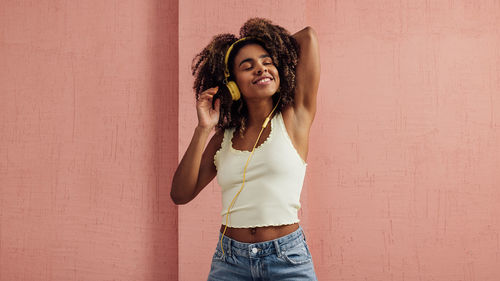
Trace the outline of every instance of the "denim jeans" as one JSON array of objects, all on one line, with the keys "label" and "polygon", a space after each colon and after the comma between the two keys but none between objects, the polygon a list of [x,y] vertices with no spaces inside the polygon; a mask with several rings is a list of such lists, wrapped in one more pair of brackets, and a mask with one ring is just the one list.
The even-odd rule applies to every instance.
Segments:
[{"label": "denim jeans", "polygon": [[208,281],[229,281],[246,280],[251,281],[262,280],[317,280],[312,260],[302,228],[300,226],[297,230],[287,235],[273,240],[256,243],[245,243],[237,241],[225,236],[222,242],[225,254],[223,255],[220,244],[220,239],[222,233],[219,234],[219,240],[212,261],[210,272],[208,277]]}]

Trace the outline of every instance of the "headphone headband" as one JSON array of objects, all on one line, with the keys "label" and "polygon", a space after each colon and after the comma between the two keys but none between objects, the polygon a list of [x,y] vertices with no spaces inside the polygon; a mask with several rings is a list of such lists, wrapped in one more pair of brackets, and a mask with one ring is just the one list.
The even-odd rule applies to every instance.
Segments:
[{"label": "headphone headband", "polygon": [[224,63],[225,61],[225,68],[224,72],[225,78],[229,78],[230,75],[228,63],[229,56],[234,46],[240,42],[250,39],[256,39],[253,37],[244,37],[240,39],[239,39],[233,43],[231,45],[228,49],[226,53]]}]

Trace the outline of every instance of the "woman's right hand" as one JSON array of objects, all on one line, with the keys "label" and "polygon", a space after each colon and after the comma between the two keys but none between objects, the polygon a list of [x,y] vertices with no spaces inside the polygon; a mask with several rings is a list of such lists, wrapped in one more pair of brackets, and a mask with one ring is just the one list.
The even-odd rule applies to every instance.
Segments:
[{"label": "woman's right hand", "polygon": [[218,90],[218,86],[213,88],[210,88],[201,93],[196,103],[197,114],[199,123],[198,122],[198,127],[204,128],[210,130],[214,128],[217,124],[219,120],[220,108],[220,102],[221,104],[220,98],[216,100],[214,105],[215,109],[212,109],[212,97],[216,94]]}]

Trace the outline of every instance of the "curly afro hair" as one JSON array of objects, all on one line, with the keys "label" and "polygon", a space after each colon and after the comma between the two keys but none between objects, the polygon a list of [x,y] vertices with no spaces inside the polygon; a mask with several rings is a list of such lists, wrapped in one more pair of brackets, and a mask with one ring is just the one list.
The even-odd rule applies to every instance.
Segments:
[{"label": "curly afro hair", "polygon": [[[244,23],[239,32],[240,38],[247,37],[252,37],[257,39],[244,40],[234,46],[229,57],[228,65],[231,75],[228,80],[235,80],[232,72],[235,56],[243,46],[256,43],[262,46],[270,55],[279,73],[280,81],[280,95],[273,95],[273,106],[280,100],[280,105],[276,108],[276,113],[280,112],[286,105],[293,104],[296,79],[296,68],[300,52],[299,45],[286,29],[273,23],[269,20],[261,18],[251,18]],[[248,111],[243,97],[237,101],[233,101],[227,88],[223,85],[225,64],[224,63],[225,54],[230,46],[239,39],[234,34],[224,33],[213,37],[211,42],[199,53],[193,58],[191,69],[195,79],[193,88],[197,99],[203,91],[219,85],[221,103],[220,118],[216,127],[220,129],[236,128],[242,136],[245,130],[245,124],[248,117]]]}]

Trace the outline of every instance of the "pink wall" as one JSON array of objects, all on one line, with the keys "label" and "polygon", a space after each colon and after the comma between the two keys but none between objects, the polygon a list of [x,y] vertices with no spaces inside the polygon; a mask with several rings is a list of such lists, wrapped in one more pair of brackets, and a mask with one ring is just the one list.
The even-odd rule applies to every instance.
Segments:
[{"label": "pink wall", "polygon": [[169,183],[177,165],[178,93],[178,5],[175,1],[13,1],[2,1],[0,5],[0,270],[0,281],[33,280],[177,280],[177,207],[170,202]]},{"label": "pink wall", "polygon": [[321,280],[500,280],[500,33],[500,3],[487,1],[360,1],[322,2],[308,4],[306,23],[318,28],[322,53],[322,81],[320,87],[318,116],[312,132],[306,190],[309,207],[306,212],[311,246]]},{"label": "pink wall", "polygon": [[[498,31],[500,24],[500,7],[498,2],[474,1],[241,1],[235,6],[224,5],[217,1],[181,1],[179,9],[180,32],[179,36],[180,56],[179,158],[185,152],[197,122],[189,69],[191,59],[216,33],[229,32],[236,33],[244,21],[251,16],[267,17],[294,33],[308,24],[317,30],[320,42],[322,73],[319,94],[319,108],[310,138],[309,164],[302,196],[303,209],[301,215],[320,280],[474,280],[491,281],[500,279],[500,188],[500,37]],[[214,180],[193,202],[179,208],[179,280],[202,280],[208,273],[212,254],[217,242],[220,209],[219,188]]]},{"label": "pink wall", "polygon": [[320,280],[464,280],[494,281],[500,279],[500,162],[500,5],[492,1],[241,1],[232,6],[226,1],[39,1],[35,2],[1,1],[0,10],[0,280],[205,280],[217,239],[219,225],[220,193],[215,180],[187,206],[174,207],[169,198],[171,177],[192,136],[197,121],[190,72],[191,59],[216,33],[236,32],[246,19],[254,15],[268,18],[294,32],[310,24],[319,34],[322,68],[318,112],[311,133],[308,170],[302,195],[301,223],[305,229]]}]

